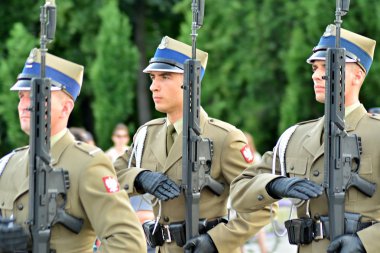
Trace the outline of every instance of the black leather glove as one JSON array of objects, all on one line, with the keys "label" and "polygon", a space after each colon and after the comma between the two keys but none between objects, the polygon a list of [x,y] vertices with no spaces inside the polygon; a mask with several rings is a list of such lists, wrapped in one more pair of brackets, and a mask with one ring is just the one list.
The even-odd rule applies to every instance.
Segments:
[{"label": "black leather glove", "polygon": [[157,172],[148,171],[144,171],[139,173],[136,178],[134,183],[137,190],[149,193],[161,200],[173,199],[179,196],[180,190],[178,186],[170,179],[165,175],[161,173]]},{"label": "black leather glove", "polygon": [[327,249],[327,253],[365,253],[366,251],[359,237],[355,234],[346,234],[348,235],[343,235],[338,237],[332,241]]},{"label": "black leather glove", "polygon": [[296,198],[306,200],[320,196],[323,192],[323,187],[312,181],[306,179],[293,177],[291,178],[284,177],[280,177],[273,180],[267,185],[266,189],[269,194],[274,198],[280,199],[281,198]]},{"label": "black leather glove", "polygon": [[206,233],[191,239],[184,245],[184,249],[187,250],[192,250],[193,253],[217,253],[218,251],[213,241],[210,236]]},{"label": "black leather glove", "polygon": [[4,253],[9,252],[13,252],[16,250],[26,250],[27,248],[27,244],[28,238],[27,234],[23,228],[18,224],[14,223],[14,219],[10,219],[2,218],[0,216],[0,252]]}]

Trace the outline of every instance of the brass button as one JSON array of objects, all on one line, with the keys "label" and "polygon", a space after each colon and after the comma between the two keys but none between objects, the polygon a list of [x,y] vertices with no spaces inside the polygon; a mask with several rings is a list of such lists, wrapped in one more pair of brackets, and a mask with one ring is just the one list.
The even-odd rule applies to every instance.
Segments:
[{"label": "brass button", "polygon": [[318,174],[320,174],[318,170],[314,170],[316,171],[313,171],[313,175],[316,177],[320,175]]},{"label": "brass button", "polygon": [[261,201],[264,199],[264,196],[260,194],[260,195],[257,196],[257,198],[260,202]]},{"label": "brass button", "polygon": [[19,211],[23,210],[24,207],[22,203],[21,203],[17,205],[18,210],[21,210]]},{"label": "brass button", "polygon": [[165,216],[164,219],[165,222],[169,222],[170,218],[169,220],[169,217]]}]

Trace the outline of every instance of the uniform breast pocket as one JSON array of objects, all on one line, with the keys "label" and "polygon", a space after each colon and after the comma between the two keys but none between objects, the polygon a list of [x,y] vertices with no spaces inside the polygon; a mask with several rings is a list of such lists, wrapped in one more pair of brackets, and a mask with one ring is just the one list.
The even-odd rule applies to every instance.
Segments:
[{"label": "uniform breast pocket", "polygon": [[299,177],[304,177],[306,174],[307,170],[308,160],[304,158],[299,158],[287,157],[286,160],[286,172],[292,177],[296,176]]}]

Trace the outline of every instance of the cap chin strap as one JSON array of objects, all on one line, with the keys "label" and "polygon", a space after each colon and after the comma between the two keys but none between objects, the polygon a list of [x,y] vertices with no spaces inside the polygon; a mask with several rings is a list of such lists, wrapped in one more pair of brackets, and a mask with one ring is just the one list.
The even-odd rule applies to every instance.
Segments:
[{"label": "cap chin strap", "polygon": [[[19,74],[17,78],[17,81],[30,81],[34,78],[36,78],[36,76],[28,74]],[[51,83],[53,86],[62,90],[66,90],[66,86],[52,79],[51,78]]]},{"label": "cap chin strap", "polygon": [[[358,63],[360,63],[360,58],[359,58],[354,54],[346,50],[346,57],[347,57],[353,60]],[[315,53],[319,51],[328,51],[326,50],[330,47],[321,46],[317,46],[313,48],[313,53]]]},{"label": "cap chin strap", "polygon": [[[346,50],[346,57],[351,59],[354,62],[352,63],[357,63],[360,67],[365,73],[367,72],[363,65],[361,63],[359,58],[354,54]],[[327,51],[328,47],[322,46],[317,46],[313,48],[313,53],[315,53],[319,51]],[[311,61],[313,61],[312,59]]]},{"label": "cap chin strap", "polygon": [[173,60],[168,59],[164,58],[154,57],[155,58],[151,58],[149,62],[150,64],[153,63],[162,63],[174,66],[183,70],[184,69],[184,65]]}]

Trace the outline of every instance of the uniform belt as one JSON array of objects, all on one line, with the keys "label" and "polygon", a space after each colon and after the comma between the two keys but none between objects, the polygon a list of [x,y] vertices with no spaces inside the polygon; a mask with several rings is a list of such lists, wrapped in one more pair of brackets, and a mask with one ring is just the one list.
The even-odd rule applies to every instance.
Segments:
[{"label": "uniform belt", "polygon": [[[144,228],[145,233],[148,233],[147,238],[152,238],[155,243],[150,243],[151,246],[162,246],[165,242],[167,243],[176,242],[177,245],[181,247],[185,244],[186,240],[186,234],[185,221],[180,221],[182,222],[178,222],[167,224],[158,224],[153,234],[151,229]],[[227,220],[223,218],[218,218],[213,220],[207,220],[203,219],[199,221],[199,234],[203,234],[210,230],[222,222],[227,224]],[[149,239],[148,242],[149,244]]]},{"label": "uniform belt", "polygon": [[[315,240],[320,240],[324,238],[330,238],[328,216],[323,216],[325,217],[321,217],[321,219],[314,221],[313,232],[314,241]],[[353,234],[371,226],[376,223],[378,223],[376,221],[362,222],[359,221],[355,223],[350,224],[346,221],[344,234]]]},{"label": "uniform belt", "polygon": [[[162,235],[165,242],[172,242],[172,240],[176,238],[175,234],[181,234],[185,235],[185,222],[174,222],[176,223],[166,224],[159,224],[162,230]],[[210,221],[206,220],[200,220],[199,223],[199,234],[203,234],[210,230],[220,223],[222,222],[227,223],[227,222],[228,221],[223,218],[219,218]]]},{"label": "uniform belt", "polygon": [[[330,239],[329,226],[329,216],[319,216],[318,218],[314,219],[307,217],[285,221],[285,226],[287,230],[288,234],[288,238],[290,243],[295,245],[306,244],[310,244],[313,240],[317,241],[326,238]],[[366,228],[378,222],[377,221],[361,222],[360,220],[363,215],[356,213],[352,213],[344,212],[344,224],[336,224],[340,226],[344,226],[344,234],[353,234]]]}]

